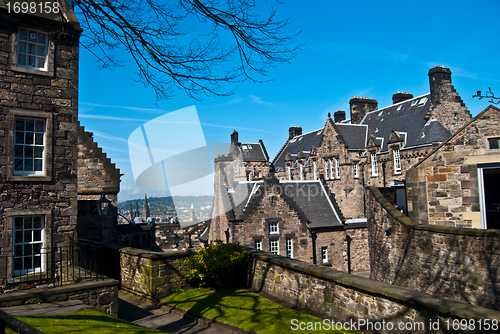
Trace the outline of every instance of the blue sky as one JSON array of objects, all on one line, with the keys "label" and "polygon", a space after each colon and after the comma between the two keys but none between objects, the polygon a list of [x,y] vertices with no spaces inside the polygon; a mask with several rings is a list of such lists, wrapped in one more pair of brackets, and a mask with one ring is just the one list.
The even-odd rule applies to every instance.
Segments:
[{"label": "blue sky", "polygon": [[[471,97],[478,90],[486,91],[489,87],[500,96],[500,69],[497,64],[500,46],[497,41],[500,30],[500,1],[420,1],[412,3],[401,1],[344,1],[324,0],[298,1],[292,0],[279,7],[280,16],[296,18],[292,28],[298,31],[304,29],[297,40],[304,45],[290,64],[284,64],[271,70],[268,77],[272,82],[259,84],[248,82],[238,84],[232,96],[204,98],[202,102],[193,100],[180,90],[173,99],[156,102],[153,90],[135,82],[133,65],[107,70],[99,70],[90,54],[82,48],[80,54],[79,113],[81,125],[94,134],[94,139],[123,173],[119,201],[153,196],[167,196],[167,192],[143,190],[137,187],[132,174],[127,141],[133,131],[148,121],[172,111],[195,105],[207,143],[229,143],[232,130],[238,130],[240,142],[257,142],[262,139],[272,160],[286,140],[289,126],[300,126],[307,132],[323,127],[329,114],[339,109],[348,112],[350,97],[361,96],[377,99],[380,107],[392,104],[392,95],[401,90],[418,96],[429,92],[428,70],[438,64],[451,69],[453,84],[474,117],[490,104]],[[186,186],[185,195],[201,195],[210,194],[211,189],[190,189]]]}]

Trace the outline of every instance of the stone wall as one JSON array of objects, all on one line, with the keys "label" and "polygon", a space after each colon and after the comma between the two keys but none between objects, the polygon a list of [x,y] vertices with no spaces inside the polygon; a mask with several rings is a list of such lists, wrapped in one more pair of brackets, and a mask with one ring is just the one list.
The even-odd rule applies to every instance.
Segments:
[{"label": "stone wall", "polygon": [[407,192],[409,216],[417,222],[458,227],[481,227],[479,186],[478,179],[478,166],[492,164],[500,164],[500,155],[497,150],[490,150],[488,146],[488,138],[500,136],[499,126],[500,122],[500,109],[490,106],[474,118],[472,122],[451,137],[421,162],[407,172]]},{"label": "stone wall", "polygon": [[250,256],[249,286],[254,290],[268,295],[285,305],[307,311],[324,319],[356,325],[356,330],[365,330],[370,329],[369,325],[359,326],[361,324],[371,322],[373,328],[378,325],[390,330],[376,332],[399,333],[398,328],[413,327],[407,332],[420,333],[428,333],[432,328],[434,333],[445,333],[446,319],[451,323],[455,319],[490,319],[500,320],[500,312],[426,294],[342,272],[329,268],[307,264],[299,261],[278,256],[260,251],[247,249]]},{"label": "stone wall", "polygon": [[69,285],[49,288],[41,288],[9,293],[0,294],[0,307],[14,306],[28,304],[46,303],[70,300],[79,300],[88,305],[96,308],[103,312],[116,317],[118,316],[118,291],[119,281],[112,279],[103,279],[105,280],[94,282],[78,283]]},{"label": "stone wall", "polygon": [[184,264],[184,260],[195,252],[190,250],[182,251],[155,252],[130,248],[121,248],[120,253],[121,281],[122,288],[126,290],[157,302],[162,298],[170,294],[174,291],[180,288],[187,288],[188,284],[183,279],[187,273],[187,269]]},{"label": "stone wall", "polygon": [[[475,305],[500,310],[500,285],[498,278],[500,274],[500,231],[418,224],[402,214],[389,203],[375,187],[370,187],[367,195],[368,219],[368,230],[370,249],[371,279],[385,282],[415,290],[449,298]],[[386,227],[392,229],[389,236],[385,231]]]}]

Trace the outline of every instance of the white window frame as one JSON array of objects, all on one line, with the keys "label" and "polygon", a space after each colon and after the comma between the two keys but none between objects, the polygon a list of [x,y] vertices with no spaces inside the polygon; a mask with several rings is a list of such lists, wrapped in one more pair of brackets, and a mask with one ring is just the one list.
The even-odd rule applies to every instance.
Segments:
[{"label": "white window frame", "polygon": [[358,166],[359,167],[357,163],[354,163],[353,166],[353,172],[354,178],[358,178],[359,176],[359,170]]},{"label": "white window frame", "polygon": [[[487,138],[487,144],[488,150],[500,150],[500,137],[489,137],[491,138]],[[495,147],[492,148],[492,143],[495,143]]]},{"label": "white window frame", "polygon": [[299,168],[300,180],[304,180],[304,171],[303,164],[301,163],[299,163]]},{"label": "white window frame", "polygon": [[325,178],[325,180],[329,180],[329,160],[326,160],[325,158],[324,162]]},{"label": "white window frame", "polygon": [[330,167],[329,171],[330,175],[330,179],[335,179],[334,174],[334,166],[333,159],[330,159],[329,167]]},{"label": "white window frame", "polygon": [[334,158],[335,166],[335,178],[338,179],[340,178],[340,167],[339,158]]},{"label": "white window frame", "polygon": [[[16,32],[11,35],[11,55],[9,63],[9,69],[13,71],[42,75],[47,76],[54,76],[54,64],[55,46],[53,40],[48,32],[28,27],[20,26]],[[18,64],[19,46],[20,42],[24,42],[28,43],[28,41],[19,41],[20,31],[25,29],[30,35],[30,32],[46,35],[46,40],[45,59],[43,67],[39,67],[26,65],[22,65]]]},{"label": "white window frame", "polygon": [[400,150],[398,149],[394,149],[393,151],[394,169],[394,173],[397,174],[401,174],[401,169],[402,171],[401,165]]},{"label": "white window frame", "polygon": [[315,160],[311,161],[313,162],[313,180],[317,180],[318,179],[317,176],[318,172],[317,174],[317,161]]},{"label": "white window frame", "polygon": [[321,246],[321,259],[322,263],[328,263],[328,248],[327,246],[323,246],[322,248]]},{"label": "white window frame", "polygon": [[[35,215],[33,216],[18,216],[13,218],[13,269],[12,267],[13,276],[18,276],[28,274],[45,272],[46,254],[44,251],[45,229],[44,230],[45,223],[43,215]],[[16,264],[21,263],[21,269],[16,269]],[[38,226],[34,225],[38,222]],[[25,267],[29,264],[29,268]]]},{"label": "white window frame", "polygon": [[377,162],[376,153],[371,153],[371,162],[372,176],[376,177],[377,175],[378,177],[378,166]]},{"label": "white window frame", "polygon": [[[53,126],[53,113],[20,109],[10,109],[7,116],[9,131],[12,131],[13,135],[8,137],[8,163],[7,167],[8,173],[6,178],[10,181],[52,181],[52,139]],[[29,172],[15,171],[14,167],[15,161],[15,129],[16,119],[26,119],[43,120],[45,123],[45,132],[43,138],[44,145],[43,154],[42,171],[38,172]]]},{"label": "white window frame", "polygon": [[286,256],[289,258],[293,258],[293,238],[291,237],[287,237],[286,240]]},{"label": "white window frame", "polygon": [[275,255],[279,255],[279,239],[275,238],[271,239],[269,239],[269,252],[275,254]]},{"label": "white window frame", "polygon": [[279,234],[279,226],[278,221],[273,221],[275,222],[269,222],[269,234]]},{"label": "white window frame", "polygon": [[293,179],[291,177],[291,166],[287,166],[287,170],[288,180],[289,180]]},{"label": "white window frame", "polygon": [[255,242],[255,249],[260,250],[262,250],[262,239],[256,239]]},{"label": "white window frame", "polygon": [[[15,117],[14,124],[14,150],[13,175],[34,176],[40,176],[44,175],[45,163],[46,159],[45,152],[45,148],[47,140],[46,135],[46,120],[42,119],[22,117]],[[31,170],[25,170],[27,160],[32,162]],[[16,169],[20,161],[23,169]],[[29,123],[33,125],[33,129],[27,129]],[[22,123],[22,129],[17,127]],[[39,167],[35,166],[40,163]],[[40,130],[40,124],[42,127]]]}]

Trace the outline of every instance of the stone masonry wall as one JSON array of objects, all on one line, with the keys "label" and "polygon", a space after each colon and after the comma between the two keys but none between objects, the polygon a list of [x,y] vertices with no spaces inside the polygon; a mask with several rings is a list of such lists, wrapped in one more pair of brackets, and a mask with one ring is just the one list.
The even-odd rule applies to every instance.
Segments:
[{"label": "stone masonry wall", "polygon": [[478,218],[480,209],[479,200],[478,175],[478,163],[500,163],[500,156],[497,150],[488,150],[487,137],[500,136],[498,125],[500,124],[500,114],[496,108],[490,108],[485,112],[479,115],[472,123],[447,141],[421,163],[407,173],[408,197],[408,209],[410,217],[420,223],[424,223],[460,227],[472,227],[471,218],[475,212]]},{"label": "stone masonry wall", "polygon": [[[9,208],[22,210],[51,209],[53,216],[53,244],[63,244],[65,234],[71,233],[77,223],[77,167],[76,163],[77,153],[78,83],[79,31],[66,26],[62,34],[62,23],[32,18],[27,20],[21,16],[0,12],[0,208],[1,226],[5,225],[4,209]],[[25,117],[42,117],[47,119],[47,128],[51,128],[52,136],[46,135],[46,163],[50,165],[42,183],[38,177],[23,181],[17,181],[12,178],[13,148],[9,146],[13,139],[14,129],[13,115],[21,115]],[[49,76],[16,71],[10,68],[13,37],[17,33],[19,25],[26,27],[48,32],[50,40],[54,42],[54,76]],[[10,238],[6,234],[2,238]]]},{"label": "stone masonry wall", "polygon": [[418,333],[427,333],[434,329],[433,333],[445,333],[446,321],[451,324],[454,319],[486,319],[498,321],[500,312],[425,294],[392,285],[345,273],[329,268],[317,266],[255,250],[246,250],[250,255],[249,286],[254,290],[269,295],[285,305],[303,310],[328,320],[332,323],[338,322],[347,323],[350,329],[359,330],[371,329],[367,323],[371,323],[372,329],[378,324],[382,330],[376,330],[380,333],[403,332],[397,330],[410,328],[407,332]]},{"label": "stone masonry wall", "polygon": [[[367,195],[368,219],[368,231],[370,247],[371,278],[380,281],[422,292],[453,299],[475,305],[500,310],[500,284],[498,280],[500,273],[500,232],[496,230],[483,230],[432,225],[417,224],[390,205],[375,187],[370,187]],[[391,235],[386,235],[385,228],[391,228]]]},{"label": "stone masonry wall", "polygon": [[190,250],[182,251],[155,252],[130,248],[121,248],[120,253],[121,283],[122,288],[126,290],[157,302],[163,297],[167,296],[177,289],[182,288],[186,288],[189,286],[183,279],[187,273],[187,269],[184,264],[184,260],[195,252]]}]

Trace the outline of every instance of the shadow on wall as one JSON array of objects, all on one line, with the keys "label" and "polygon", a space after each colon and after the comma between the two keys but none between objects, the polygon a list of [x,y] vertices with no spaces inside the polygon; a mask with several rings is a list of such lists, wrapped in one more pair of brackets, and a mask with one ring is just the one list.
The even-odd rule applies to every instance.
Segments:
[{"label": "shadow on wall", "polygon": [[[454,299],[475,305],[500,310],[500,283],[498,279],[500,272],[500,231],[418,224],[402,214],[387,201],[376,187],[369,187],[367,193],[368,230],[370,251],[371,279],[389,283],[414,290]],[[389,226],[393,232],[388,236],[384,230]]]}]

